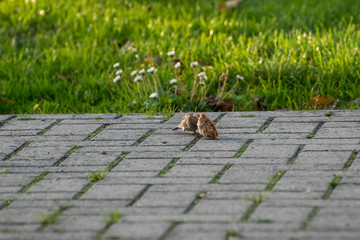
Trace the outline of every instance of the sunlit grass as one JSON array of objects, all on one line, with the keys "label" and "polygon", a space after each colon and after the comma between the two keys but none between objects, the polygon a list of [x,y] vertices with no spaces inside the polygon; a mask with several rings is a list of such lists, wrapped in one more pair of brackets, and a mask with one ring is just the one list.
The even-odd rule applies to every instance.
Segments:
[{"label": "sunlit grass", "polygon": [[[218,96],[218,101],[228,98],[232,99],[235,110],[256,110],[256,97],[271,110],[284,108],[295,109],[311,109],[308,103],[311,98],[318,95],[325,96],[329,94],[336,100],[331,108],[359,108],[360,88],[359,48],[360,36],[360,6],[357,0],[323,0],[319,1],[303,0],[246,0],[237,8],[219,13],[218,8],[222,1],[144,1],[119,0],[109,1],[81,0],[77,1],[19,0],[5,0],[0,2],[0,113],[32,113],[35,105],[39,104],[38,113],[123,112],[144,112],[154,108],[164,107],[187,111],[211,110],[205,101],[209,95]],[[142,81],[135,82],[131,72],[152,67],[158,69],[155,74],[144,72]],[[206,72],[207,80],[203,86],[195,79],[199,72]],[[121,79],[114,83],[115,73],[119,69],[123,70]],[[174,69],[174,59],[180,59],[182,65],[180,69]],[[196,69],[189,66],[194,60],[200,64]],[[169,82],[177,78],[176,88]],[[166,54],[171,51],[175,51],[174,57]],[[155,91],[158,97],[149,98]],[[118,61],[120,67],[112,68]]]}]

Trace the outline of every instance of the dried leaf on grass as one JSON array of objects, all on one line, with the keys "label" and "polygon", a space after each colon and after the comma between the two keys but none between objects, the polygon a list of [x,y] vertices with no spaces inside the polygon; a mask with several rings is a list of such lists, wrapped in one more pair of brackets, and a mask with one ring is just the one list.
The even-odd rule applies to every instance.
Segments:
[{"label": "dried leaf on grass", "polygon": [[70,75],[60,75],[59,73],[58,78],[65,81],[70,84],[73,82],[73,77]]},{"label": "dried leaf on grass", "polygon": [[256,104],[257,111],[264,111],[268,110],[268,106],[265,104],[261,103],[261,99],[259,97],[254,100],[254,101]]},{"label": "dried leaf on grass", "polygon": [[120,42],[116,42],[116,47],[119,48],[131,46],[135,43],[133,41],[125,38],[126,39],[124,39]]},{"label": "dried leaf on grass", "polygon": [[334,97],[328,94],[329,95],[323,96],[315,96],[309,101],[309,105],[312,107],[317,108],[322,108],[330,106],[334,103]]},{"label": "dried leaf on grass", "polygon": [[221,112],[231,111],[233,110],[233,106],[234,106],[232,99],[230,99],[218,100],[216,96],[211,95],[207,97],[206,102],[214,111],[223,111]]},{"label": "dried leaf on grass", "polygon": [[142,61],[142,66],[147,65],[155,66],[155,65],[159,66],[161,65],[163,60],[162,59],[161,57],[156,56],[154,57],[144,59],[143,63]]},{"label": "dried leaf on grass", "polygon": [[234,0],[230,1],[227,1],[221,4],[219,8],[219,11],[225,10],[227,9],[234,8],[240,4],[243,0]]},{"label": "dried leaf on grass", "polygon": [[0,102],[5,102],[6,104],[15,105],[16,103],[16,102],[8,98],[4,97],[0,97]]}]

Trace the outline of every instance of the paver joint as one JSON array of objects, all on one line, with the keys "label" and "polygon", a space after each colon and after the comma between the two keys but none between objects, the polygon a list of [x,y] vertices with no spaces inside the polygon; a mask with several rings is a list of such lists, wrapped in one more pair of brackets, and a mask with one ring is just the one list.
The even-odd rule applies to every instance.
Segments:
[{"label": "paver joint", "polygon": [[0,115],[0,240],[15,239],[219,239],[360,239],[360,211],[360,111],[334,111],[331,116],[325,111],[296,111],[292,112],[253,112],[205,113],[216,125],[219,135],[218,139],[213,140],[197,136],[190,132],[178,132],[170,130],[179,123],[185,113],[177,113],[166,122],[160,115],[150,118],[140,114],[119,115],[111,114]]}]

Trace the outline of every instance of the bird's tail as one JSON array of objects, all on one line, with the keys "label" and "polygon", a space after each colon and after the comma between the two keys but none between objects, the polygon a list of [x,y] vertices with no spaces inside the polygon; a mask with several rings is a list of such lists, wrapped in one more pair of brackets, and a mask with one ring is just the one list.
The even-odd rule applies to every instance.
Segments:
[{"label": "bird's tail", "polygon": [[173,128],[172,129],[172,130],[176,130],[181,128],[177,126]]}]

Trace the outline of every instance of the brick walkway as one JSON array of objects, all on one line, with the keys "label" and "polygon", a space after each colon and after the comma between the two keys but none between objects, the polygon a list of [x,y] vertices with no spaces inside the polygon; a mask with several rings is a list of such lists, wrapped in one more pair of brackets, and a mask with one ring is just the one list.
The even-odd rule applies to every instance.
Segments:
[{"label": "brick walkway", "polygon": [[180,122],[183,114],[178,113],[166,122],[160,115],[150,119],[140,114],[120,116],[114,114],[78,115],[0,115],[0,239],[151,239],[277,239],[360,239],[360,153],[360,111],[256,112],[206,113],[216,124],[219,134],[219,140],[210,140],[170,129]]}]

